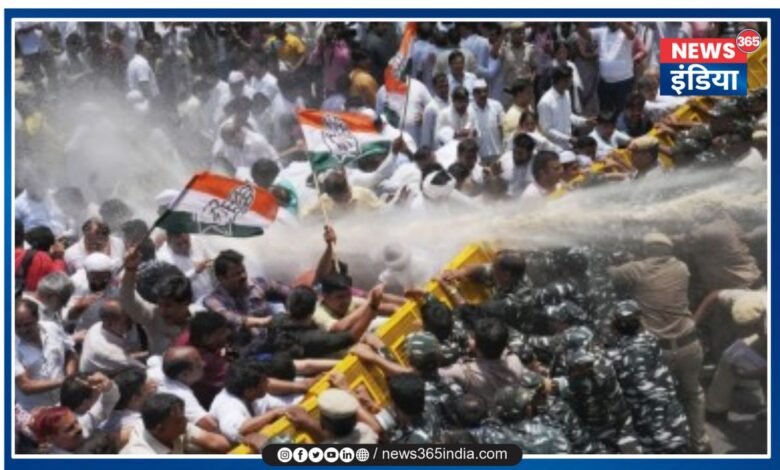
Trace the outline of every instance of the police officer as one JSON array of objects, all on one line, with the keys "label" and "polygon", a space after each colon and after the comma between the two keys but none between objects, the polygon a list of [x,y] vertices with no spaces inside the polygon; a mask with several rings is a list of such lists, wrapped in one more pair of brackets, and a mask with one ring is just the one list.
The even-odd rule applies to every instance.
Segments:
[{"label": "police officer", "polygon": [[451,408],[453,403],[465,393],[462,387],[454,381],[442,378],[437,372],[441,361],[441,346],[437,338],[429,332],[416,332],[408,335],[405,344],[405,351],[410,364],[421,376],[424,381],[425,391],[426,413],[430,412],[431,416],[442,426],[454,423],[454,419]]},{"label": "police officer", "polygon": [[522,387],[515,387],[507,386],[500,389],[496,395],[494,418],[486,420],[485,425],[495,427],[501,430],[511,443],[515,443],[520,446],[524,453],[533,454],[545,454],[568,453],[572,450],[563,431],[554,420],[547,416],[538,412],[538,408],[533,405],[535,391]]},{"label": "police officer", "polygon": [[525,274],[526,265],[524,256],[519,252],[508,250],[498,252],[492,263],[471,265],[457,270],[445,270],[441,275],[443,282],[450,285],[462,282],[470,282],[491,288],[492,292],[492,298],[501,299],[522,285]]},{"label": "police officer", "polygon": [[634,301],[622,301],[615,304],[612,316],[612,324],[618,336],[617,344],[608,353],[616,372],[625,399],[631,411],[637,436],[645,452],[662,454],[683,452],[687,450],[688,430],[687,422],[681,406],[677,398],[672,377],[668,369],[661,359],[661,352],[656,338],[648,332],[642,330],[640,318],[641,312],[639,305]]},{"label": "police officer", "polygon": [[456,317],[448,306],[428,293],[418,299],[421,303],[420,309],[424,330],[433,333],[440,343],[440,366],[446,366],[454,363],[468,353],[468,334],[460,318]]},{"label": "police officer", "polygon": [[350,351],[363,361],[379,367],[387,376],[391,376],[414,372],[419,373],[424,382],[426,415],[431,421],[431,426],[440,428],[456,421],[452,411],[453,403],[465,393],[460,385],[439,375],[439,366],[441,362],[441,346],[435,335],[426,331],[421,331],[408,334],[405,343],[405,353],[411,367],[404,366],[377,352],[366,344],[358,344]]},{"label": "police officer", "polygon": [[649,233],[643,239],[646,258],[608,269],[617,289],[637,301],[641,309],[641,322],[648,331],[659,338],[659,345],[662,350],[661,356],[676,380],[677,394],[685,410],[690,430],[690,450],[699,453],[711,453],[711,447],[705,426],[704,393],[699,380],[703,361],[703,351],[688,304],[689,272],[687,265],[673,256],[673,244],[670,238],[661,233]]},{"label": "police officer", "polygon": [[[486,400],[476,394],[468,393],[455,402],[454,407],[454,412],[457,419],[457,425],[474,442],[478,444],[507,444],[516,443],[513,436],[504,428],[493,421],[489,420],[488,407]],[[454,430],[445,434],[452,435],[453,431],[458,432]],[[459,437],[459,441],[463,442],[463,437]],[[452,440],[445,437],[447,441]]]},{"label": "police officer", "polygon": [[389,393],[392,401],[396,426],[387,436],[387,441],[398,444],[427,444],[438,442],[441,430],[435,420],[425,412],[426,404],[425,381],[416,373],[406,373],[389,377],[387,381]]},{"label": "police officer", "polygon": [[551,375],[557,375],[556,371],[561,372],[566,371],[566,353],[584,346],[592,341],[594,335],[590,329],[584,325],[590,321],[586,312],[573,302],[565,300],[558,304],[545,307],[542,312],[544,334],[532,335],[519,335],[511,340],[509,346],[512,351],[524,351],[528,349],[537,352],[544,351],[544,356],[536,354],[535,358],[539,359],[546,364]]},{"label": "police officer", "polygon": [[569,357],[568,386],[562,392],[564,397],[579,417],[587,430],[606,447],[607,451],[611,453],[634,452],[638,451],[638,444],[632,430],[631,414],[624,400],[614,369],[608,360],[599,354],[580,349]]},{"label": "police officer", "polygon": [[533,396],[530,406],[534,408],[537,416],[544,417],[551,426],[562,430],[570,444],[572,453],[593,454],[606,452],[605,447],[584,428],[579,418],[566,401],[551,392],[560,388],[566,382],[556,379],[550,380],[545,378],[541,375],[529,370],[523,377],[522,387],[533,392]]}]

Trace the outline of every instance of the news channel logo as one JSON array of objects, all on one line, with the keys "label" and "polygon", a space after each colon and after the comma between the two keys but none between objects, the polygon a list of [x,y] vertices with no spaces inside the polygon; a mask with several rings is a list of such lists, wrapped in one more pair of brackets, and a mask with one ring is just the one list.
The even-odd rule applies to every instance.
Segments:
[{"label": "news channel logo", "polygon": [[364,463],[370,459],[370,454],[368,450],[364,448],[360,448],[356,450],[348,447],[339,448],[331,447],[310,447],[300,446],[293,449],[282,447],[277,450],[276,457],[279,462],[284,464],[291,463],[305,464],[306,463],[336,463],[349,464],[354,462]]},{"label": "news channel logo", "polygon": [[660,40],[660,94],[668,96],[747,96],[747,71],[748,55],[758,50],[761,44],[761,37],[757,31],[750,29],[744,29],[734,38],[664,38]]}]

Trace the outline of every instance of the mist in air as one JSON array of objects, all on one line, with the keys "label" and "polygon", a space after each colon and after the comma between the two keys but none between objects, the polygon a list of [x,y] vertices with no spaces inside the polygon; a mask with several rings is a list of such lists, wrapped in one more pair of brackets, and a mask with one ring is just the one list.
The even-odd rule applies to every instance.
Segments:
[{"label": "mist in air", "polygon": [[[608,247],[618,241],[635,238],[652,229],[675,233],[691,228],[697,211],[706,206],[717,204],[749,228],[766,223],[767,195],[767,173],[731,168],[679,170],[654,180],[613,183],[575,191],[540,208],[525,207],[517,201],[484,204],[477,210],[419,214],[400,207],[372,214],[356,214],[333,221],[338,236],[337,255],[349,264],[358,284],[365,288],[374,282],[381,267],[381,250],[387,243],[399,243],[410,249],[418,259],[438,270],[468,243],[484,240],[506,248],[533,249],[586,244]],[[86,93],[62,94],[56,102],[44,103],[49,126],[58,132],[41,136],[33,151],[16,156],[17,185],[23,187],[27,177],[49,188],[79,186],[88,202],[99,204],[110,198],[120,198],[134,210],[135,215],[151,223],[157,216],[155,197],[165,189],[181,189],[195,172],[209,169],[211,148],[205,145],[198,147],[176,122],[161,123],[110,93],[95,89]],[[289,282],[306,270],[313,269],[323,249],[321,217],[315,217],[299,226],[273,225],[264,236],[251,239],[236,239],[207,236],[202,237],[214,254],[228,246],[245,253],[250,271]]]}]

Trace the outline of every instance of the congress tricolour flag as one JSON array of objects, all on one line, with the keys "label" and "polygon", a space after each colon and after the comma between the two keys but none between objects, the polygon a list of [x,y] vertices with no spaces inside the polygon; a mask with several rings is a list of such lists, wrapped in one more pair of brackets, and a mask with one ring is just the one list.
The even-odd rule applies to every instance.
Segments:
[{"label": "congress tricolour flag", "polygon": [[195,175],[180,193],[167,192],[157,198],[163,212],[155,225],[164,229],[184,233],[193,233],[210,234],[231,237],[249,237],[263,234],[265,229],[273,223],[277,215],[278,205],[272,194],[249,183],[214,174],[203,172]]},{"label": "congress tricolour flag", "polygon": [[398,51],[389,62],[384,74],[384,84],[386,89],[387,97],[383,112],[389,123],[396,127],[400,127],[399,123],[403,115],[408,90],[408,86],[403,76],[407,71],[409,64],[411,47],[416,37],[417,31],[417,24],[409,21],[406,25]]},{"label": "congress tricolour flag", "polygon": [[298,119],[303,132],[312,169],[316,173],[344,166],[366,157],[387,155],[391,145],[390,140],[378,131],[371,117],[357,113],[331,112],[312,109],[303,109],[298,111]]}]

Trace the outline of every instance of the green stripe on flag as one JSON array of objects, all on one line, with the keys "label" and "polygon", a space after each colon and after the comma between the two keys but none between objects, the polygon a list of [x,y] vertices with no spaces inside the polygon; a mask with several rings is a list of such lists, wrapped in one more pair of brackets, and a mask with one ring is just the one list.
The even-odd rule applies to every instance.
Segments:
[{"label": "green stripe on flag", "polygon": [[385,103],[384,106],[383,114],[387,120],[389,124],[397,128],[399,127],[400,120],[401,116],[394,110],[392,108],[389,103]]},{"label": "green stripe on flag", "polygon": [[312,167],[313,172],[318,173],[356,163],[360,159],[374,157],[383,157],[387,155],[391,148],[391,141],[375,141],[367,143],[361,145],[361,154],[355,157],[348,157],[342,161],[330,152],[324,151],[312,151],[308,152],[309,159]]},{"label": "green stripe on flag", "polygon": [[175,211],[171,211],[156,225],[166,230],[181,233],[187,233],[211,235],[218,235],[228,237],[244,238],[262,235],[264,232],[263,228],[259,226],[251,226],[235,224],[221,225],[210,223],[201,223],[197,221],[195,215],[189,212]]}]

